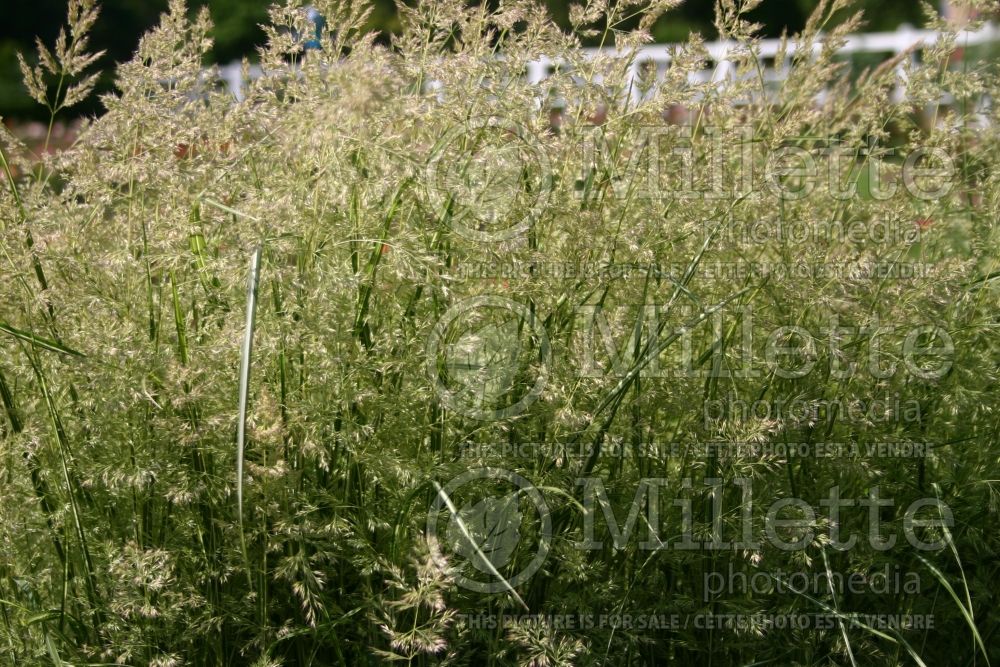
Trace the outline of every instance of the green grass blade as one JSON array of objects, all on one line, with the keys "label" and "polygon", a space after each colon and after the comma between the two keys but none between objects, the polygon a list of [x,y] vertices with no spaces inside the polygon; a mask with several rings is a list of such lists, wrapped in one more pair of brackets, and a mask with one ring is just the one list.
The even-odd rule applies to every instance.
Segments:
[{"label": "green grass blade", "polygon": [[99,627],[103,622],[96,573],[85,529],[78,495],[82,497],[84,493],[74,471],[75,463],[69,444],[68,438],[40,362],[33,354],[27,354],[33,370],[41,390],[52,430],[58,447],[61,468],[66,486],[74,529],[79,542],[83,561],[87,593],[95,620],[94,637],[100,637]]},{"label": "green grass blade", "polygon": [[78,357],[84,358],[87,356],[56,341],[38,336],[32,333],[17,329],[5,323],[0,322],[0,331],[8,334],[32,345],[46,350]]},{"label": "green grass blade", "polygon": [[452,515],[460,532],[474,550],[491,574],[499,579],[507,590],[526,611],[530,611],[528,606],[509,582],[502,576],[489,559],[483,552],[462,519],[458,510],[443,488],[436,480],[432,482],[439,496],[443,501]]},{"label": "green grass blade", "polygon": [[917,558],[925,565],[953,599],[962,616],[969,627],[976,645],[982,653],[988,667],[990,663],[987,650],[973,618],[971,608],[966,608],[958,594],[951,585],[943,573],[933,564],[923,557],[917,554]]},{"label": "green grass blade", "polygon": [[173,306],[175,325],[178,338],[178,354],[182,365],[187,365],[188,361],[188,349],[185,322],[183,310],[180,301],[176,277],[173,271],[170,271],[170,280]]},{"label": "green grass blade", "polygon": [[258,245],[252,255],[248,280],[245,331],[241,352],[239,383],[239,414],[237,430],[236,483],[237,508],[240,531],[241,548],[248,568],[247,574],[250,578],[249,561],[247,553],[244,526],[243,495],[244,461],[246,442],[246,427],[251,360],[255,322],[255,315],[262,247]]},{"label": "green grass blade", "polygon": [[[825,547],[821,547],[820,551],[822,556],[824,567],[827,577],[828,588],[831,596],[832,606],[837,613],[840,613],[839,604],[837,598],[836,590],[833,583],[833,575]],[[852,667],[857,667],[857,664],[846,627],[842,619],[838,618],[838,624],[847,652]]]}]

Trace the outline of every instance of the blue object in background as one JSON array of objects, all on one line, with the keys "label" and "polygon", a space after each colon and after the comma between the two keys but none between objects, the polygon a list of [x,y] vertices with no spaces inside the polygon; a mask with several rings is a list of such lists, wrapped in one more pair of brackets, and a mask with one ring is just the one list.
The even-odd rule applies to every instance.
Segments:
[{"label": "blue object in background", "polygon": [[325,18],[320,14],[318,10],[310,6],[307,10],[307,19],[314,24],[314,37],[304,42],[303,47],[306,50],[313,49],[322,50],[322,45],[321,41],[323,32],[326,26]]}]

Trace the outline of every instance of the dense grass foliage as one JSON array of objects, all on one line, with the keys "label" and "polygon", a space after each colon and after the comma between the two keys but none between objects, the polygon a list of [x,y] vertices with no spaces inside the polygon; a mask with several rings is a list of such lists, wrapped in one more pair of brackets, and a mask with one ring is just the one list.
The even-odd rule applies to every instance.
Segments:
[{"label": "dense grass foliage", "polygon": [[[403,9],[404,31],[386,48],[365,34],[362,3],[316,2],[333,31],[304,55],[298,36],[313,30],[295,5],[273,8],[263,70],[240,103],[210,84],[202,69],[212,27],[176,2],[117,75],[117,91],[71,149],[32,162],[11,137],[3,137],[0,309],[0,653],[5,664],[256,665],[466,664],[470,665],[857,664],[981,665],[1000,661],[998,488],[1000,470],[997,312],[1000,116],[982,101],[1000,96],[994,63],[956,61],[954,32],[908,56],[850,80],[836,58],[837,44],[862,24],[842,2],[822,3],[788,55],[782,84],[767,81],[754,55],[756,27],[743,20],[752,3],[719,2],[717,26],[735,45],[725,83],[693,80],[709,57],[695,35],[654,85],[633,57],[648,26],[674,3],[588,2],[572,12],[576,34],[561,32],[533,2],[504,3],[498,12],[447,0]],[[85,36],[93,5],[73,0],[67,37],[27,76],[33,93],[55,114],[88,93]],[[493,486],[525,479],[535,487],[486,503],[449,481],[485,467],[510,471]],[[933,627],[896,627],[850,616],[854,612],[931,618]],[[543,83],[529,84],[522,74],[541,55],[560,63]],[[618,53],[589,59],[576,48],[581,35],[595,35]],[[819,627],[777,627],[768,615],[817,615]],[[832,489],[859,502],[835,515],[826,504]],[[812,525],[792,525],[772,504],[783,499]],[[532,575],[519,579],[542,541],[548,552]],[[833,583],[853,574],[870,582],[857,591]],[[636,32],[617,29],[635,11],[644,18]],[[898,583],[886,590],[870,585],[877,572]],[[623,613],[645,621],[627,624],[600,620]],[[906,103],[890,101],[903,76]]]}]

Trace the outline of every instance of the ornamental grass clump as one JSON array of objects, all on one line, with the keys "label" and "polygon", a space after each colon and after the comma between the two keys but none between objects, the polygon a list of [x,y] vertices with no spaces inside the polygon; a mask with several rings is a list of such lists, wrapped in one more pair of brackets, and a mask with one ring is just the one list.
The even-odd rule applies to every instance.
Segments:
[{"label": "ornamental grass clump", "polygon": [[[677,1],[574,4],[565,31],[533,0],[474,6],[452,0],[399,5],[400,31],[386,39],[370,31],[364,2],[314,2],[329,31],[298,1],[272,7],[258,67],[236,100],[205,65],[213,30],[207,13],[173,0],[158,27],[145,36],[71,149],[33,157],[10,134],[2,134],[0,330],[0,653],[5,664],[251,665],[472,664],[507,665],[986,664],[998,662],[998,373],[998,80],[995,62],[955,60],[962,34],[928,8],[928,22],[941,36],[855,78],[836,52],[865,23],[846,0],[821,1],[802,33],[784,40],[779,83],[760,64],[758,28],[746,16],[759,2],[719,0],[715,27],[732,48],[723,64],[695,34],[659,70],[643,61],[651,25]],[[99,18],[93,0],[71,0],[67,30],[21,65],[30,93],[56,117],[89,94],[94,82],[86,35]]]}]

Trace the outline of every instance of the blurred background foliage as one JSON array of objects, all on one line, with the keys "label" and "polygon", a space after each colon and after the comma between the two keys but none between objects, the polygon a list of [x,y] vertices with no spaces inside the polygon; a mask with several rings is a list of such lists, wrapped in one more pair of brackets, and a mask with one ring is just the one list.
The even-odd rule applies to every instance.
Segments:
[{"label": "blurred background foliage", "polygon": [[[31,102],[22,84],[15,55],[18,50],[31,60],[35,57],[33,42],[36,35],[51,46],[64,20],[66,0],[6,0],[0,19],[0,116],[7,118],[42,118],[47,112]],[[155,24],[167,5],[167,0],[102,0],[100,17],[93,31],[92,49],[108,51],[100,63],[105,70],[98,92],[109,90],[113,83],[113,64],[130,59],[142,34]],[[214,60],[221,64],[246,56],[252,58],[264,37],[259,25],[266,20],[269,0],[188,0],[191,13],[203,6],[208,6],[215,28]],[[699,32],[709,40],[715,36],[713,21],[715,3],[711,0],[690,0],[661,19],[652,30],[657,42],[676,42],[685,40],[691,32]],[[780,36],[783,31],[795,32],[801,29],[807,17],[816,5],[816,0],[766,0],[750,17],[763,24],[766,37]],[[913,0],[859,0],[857,6],[865,11],[869,30],[893,30],[905,22],[918,27],[922,24],[920,5]],[[376,9],[372,18],[373,26],[387,34],[399,28],[394,0],[375,0]],[[566,0],[546,0],[552,13],[559,23],[566,26],[570,2]],[[70,111],[84,115],[101,113],[100,101],[94,97]]]}]

